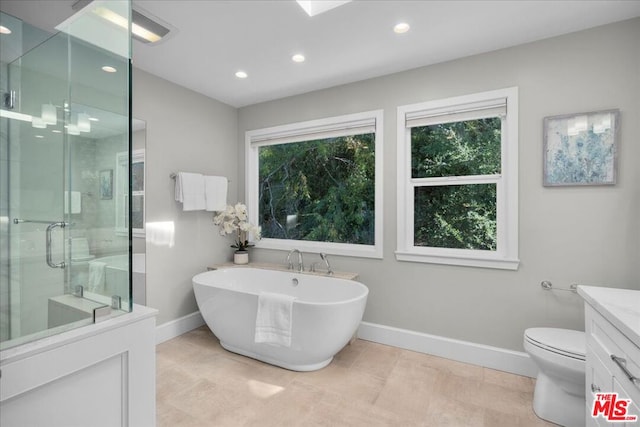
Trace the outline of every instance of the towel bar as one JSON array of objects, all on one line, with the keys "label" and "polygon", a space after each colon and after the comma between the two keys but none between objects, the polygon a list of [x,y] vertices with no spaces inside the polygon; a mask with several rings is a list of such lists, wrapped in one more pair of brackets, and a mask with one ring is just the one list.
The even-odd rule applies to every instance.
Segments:
[{"label": "towel bar", "polygon": [[[174,179],[178,176],[177,175],[176,173],[172,173],[168,176],[172,179]],[[231,180],[227,178],[227,181],[230,182],[231,182]]]},{"label": "towel bar", "polygon": [[549,290],[565,291],[570,292],[577,293],[577,284],[572,284],[567,288],[554,288],[551,282],[549,281],[542,281],[541,283],[541,287],[545,290]]},{"label": "towel bar", "polygon": [[[14,218],[13,221],[14,224],[29,223],[48,224],[57,223],[58,221],[35,220]],[[74,224],[65,223],[65,226],[74,225]]]}]

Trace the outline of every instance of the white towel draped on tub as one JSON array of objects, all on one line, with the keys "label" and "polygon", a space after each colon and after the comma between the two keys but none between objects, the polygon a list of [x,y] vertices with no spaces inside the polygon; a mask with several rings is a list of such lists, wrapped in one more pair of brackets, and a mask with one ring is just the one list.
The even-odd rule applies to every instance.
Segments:
[{"label": "white towel draped on tub", "polygon": [[267,292],[260,292],[258,299],[258,305],[255,332],[255,342],[274,344],[286,347],[291,347],[293,303],[296,297],[287,295]]},{"label": "white towel draped on tub", "polygon": [[205,208],[205,189],[204,178],[203,174],[180,172],[176,174],[175,189],[175,200],[183,203],[183,211],[204,210]]},{"label": "white towel draped on tub", "polygon": [[205,184],[205,195],[206,211],[223,211],[226,209],[227,201],[227,197],[228,181],[226,177],[218,176],[204,176]]}]

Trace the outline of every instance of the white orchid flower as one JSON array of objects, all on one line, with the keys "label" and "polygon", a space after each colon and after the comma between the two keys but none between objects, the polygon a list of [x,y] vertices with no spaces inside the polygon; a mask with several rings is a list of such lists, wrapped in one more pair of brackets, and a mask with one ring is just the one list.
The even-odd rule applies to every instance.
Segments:
[{"label": "white orchid flower", "polygon": [[214,216],[214,217],[213,221],[215,225],[220,225],[224,220],[225,213],[223,212],[221,212]]},{"label": "white orchid flower", "polygon": [[245,221],[247,218],[247,209],[245,205],[241,203],[239,203],[234,206],[235,214],[240,221]]},{"label": "white orchid flower", "polygon": [[231,234],[235,232],[236,228],[232,221],[228,221],[223,223],[223,227],[226,234]]},{"label": "white orchid flower", "polygon": [[261,240],[261,228],[254,225],[247,221],[248,216],[246,204],[238,203],[235,206],[231,205],[227,205],[224,211],[216,212],[213,219],[214,224],[218,226],[220,235],[225,236],[223,235],[237,234],[237,236],[234,247],[245,247],[244,242],[250,238],[253,240]]}]

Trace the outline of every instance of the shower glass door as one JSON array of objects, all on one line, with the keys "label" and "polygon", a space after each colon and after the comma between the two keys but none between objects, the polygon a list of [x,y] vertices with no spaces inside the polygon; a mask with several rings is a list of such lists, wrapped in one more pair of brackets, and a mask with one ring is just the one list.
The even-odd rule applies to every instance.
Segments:
[{"label": "shower glass door", "polygon": [[[0,93],[0,294],[0,350],[91,323],[101,316],[108,317],[130,311],[130,233],[116,233],[113,187],[113,172],[116,168],[116,153],[129,152],[130,46],[129,27],[130,5],[128,1],[95,1],[55,28],[59,31],[52,35],[4,13],[0,16],[0,24],[12,32],[0,34]],[[113,23],[114,14],[122,19]]]}]

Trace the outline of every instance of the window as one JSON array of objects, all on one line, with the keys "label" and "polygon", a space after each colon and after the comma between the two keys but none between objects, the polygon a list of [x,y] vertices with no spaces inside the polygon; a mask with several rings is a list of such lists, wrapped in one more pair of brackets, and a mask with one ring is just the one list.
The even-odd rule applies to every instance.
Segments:
[{"label": "window", "polygon": [[145,197],[144,167],[145,161],[145,149],[131,151],[131,181],[129,184],[129,156],[127,152],[121,152],[116,154],[116,201],[115,205],[116,215],[116,233],[120,235],[128,235],[129,206],[129,188],[131,191],[131,216],[130,216],[132,232],[133,236],[140,237],[145,237],[145,219],[144,215]]},{"label": "window", "polygon": [[372,111],[246,132],[247,204],[251,222],[260,225],[263,239],[257,243],[258,247],[289,250],[296,248],[304,251],[321,252],[342,255],[382,258],[382,111]]},{"label": "window", "polygon": [[518,172],[517,87],[401,107],[398,110],[398,236],[396,258],[401,261],[408,261],[507,269],[518,269],[518,222],[517,206]]}]

